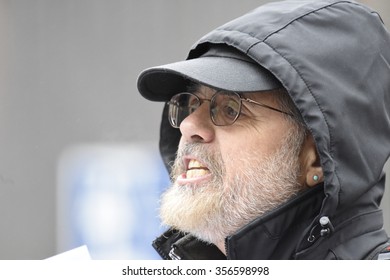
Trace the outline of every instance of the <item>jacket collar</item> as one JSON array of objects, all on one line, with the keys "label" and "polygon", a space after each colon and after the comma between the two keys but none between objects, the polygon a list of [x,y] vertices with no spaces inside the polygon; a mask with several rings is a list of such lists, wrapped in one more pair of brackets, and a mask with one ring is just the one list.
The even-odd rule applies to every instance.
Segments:
[{"label": "jacket collar", "polygon": [[182,233],[174,229],[169,229],[152,243],[152,245],[163,259],[168,260],[195,260],[226,259],[225,255],[213,244],[208,244],[196,238],[190,234]]}]

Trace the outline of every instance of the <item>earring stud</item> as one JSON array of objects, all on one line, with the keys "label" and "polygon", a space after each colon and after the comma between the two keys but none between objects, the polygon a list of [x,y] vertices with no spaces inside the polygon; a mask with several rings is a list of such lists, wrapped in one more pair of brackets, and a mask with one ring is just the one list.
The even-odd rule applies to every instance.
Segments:
[{"label": "earring stud", "polygon": [[313,179],[316,183],[319,179],[319,176],[318,175],[314,175],[313,178]]}]

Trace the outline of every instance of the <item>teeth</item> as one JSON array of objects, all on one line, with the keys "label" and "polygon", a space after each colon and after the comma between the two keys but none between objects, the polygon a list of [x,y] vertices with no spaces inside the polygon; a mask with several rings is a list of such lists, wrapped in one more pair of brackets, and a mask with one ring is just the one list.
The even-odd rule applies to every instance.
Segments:
[{"label": "teeth", "polygon": [[209,174],[210,172],[206,167],[202,165],[199,161],[192,159],[188,164],[188,169],[186,173],[186,176],[188,179],[193,178],[200,177]]},{"label": "teeth", "polygon": [[186,177],[189,179],[199,177],[206,175],[210,173],[208,170],[202,169],[191,169],[193,170],[188,170],[186,174]]},{"label": "teeth", "polygon": [[188,169],[198,168],[203,167],[199,161],[193,159],[191,160],[190,161],[188,165]]}]

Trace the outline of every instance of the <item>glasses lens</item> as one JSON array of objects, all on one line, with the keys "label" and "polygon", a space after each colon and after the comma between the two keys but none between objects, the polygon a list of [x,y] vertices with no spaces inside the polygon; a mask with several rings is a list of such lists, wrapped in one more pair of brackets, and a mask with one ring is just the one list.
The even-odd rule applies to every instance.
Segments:
[{"label": "glasses lens", "polygon": [[171,98],[169,105],[169,120],[171,125],[176,128],[180,128],[179,127],[182,121],[198,108],[200,104],[200,101],[198,97],[190,93],[179,93]]},{"label": "glasses lens", "polygon": [[237,119],[240,113],[241,107],[241,98],[237,93],[233,92],[227,92],[221,91],[216,93],[213,97],[211,101],[210,109],[211,113],[211,117],[215,125],[222,126],[230,125],[234,123]]}]

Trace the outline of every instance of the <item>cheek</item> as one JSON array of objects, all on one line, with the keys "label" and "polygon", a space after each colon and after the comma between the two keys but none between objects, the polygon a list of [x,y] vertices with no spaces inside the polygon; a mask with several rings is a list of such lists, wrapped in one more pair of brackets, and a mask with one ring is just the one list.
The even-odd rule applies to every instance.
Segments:
[{"label": "cheek", "polygon": [[219,139],[224,139],[218,143],[220,148],[221,154],[226,164],[228,170],[228,166],[235,167],[239,167],[240,163],[249,159],[256,159],[267,158],[271,156],[279,149],[281,141],[282,141],[281,137],[277,137],[273,130],[268,133],[263,133],[253,130],[249,133],[243,134],[242,137],[230,137],[227,135],[221,135]]}]

